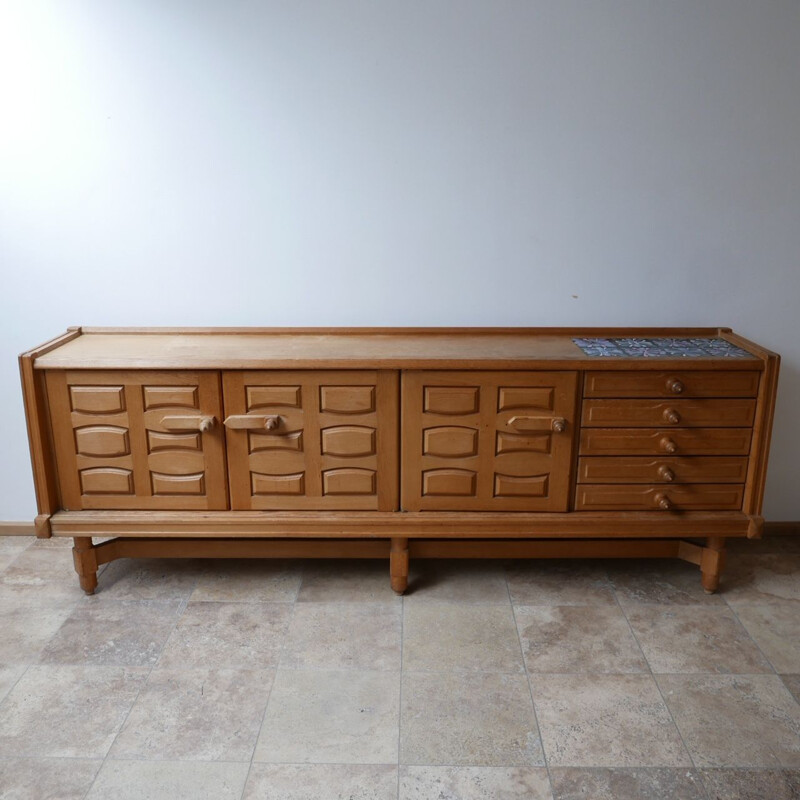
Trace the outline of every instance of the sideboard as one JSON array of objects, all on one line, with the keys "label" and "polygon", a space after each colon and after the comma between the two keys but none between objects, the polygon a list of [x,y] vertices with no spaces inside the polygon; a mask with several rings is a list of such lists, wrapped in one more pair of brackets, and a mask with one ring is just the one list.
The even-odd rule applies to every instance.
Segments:
[{"label": "sideboard", "polygon": [[73,328],[19,357],[38,508],[36,535],[74,537],[74,564],[84,592],[96,590],[98,566],[121,557],[241,557],[387,558],[392,589],[401,594],[407,588],[409,558],[476,558],[677,557],[698,565],[705,590],[717,590],[728,537],[758,537],[780,357],[725,328],[519,328],[279,329]]}]

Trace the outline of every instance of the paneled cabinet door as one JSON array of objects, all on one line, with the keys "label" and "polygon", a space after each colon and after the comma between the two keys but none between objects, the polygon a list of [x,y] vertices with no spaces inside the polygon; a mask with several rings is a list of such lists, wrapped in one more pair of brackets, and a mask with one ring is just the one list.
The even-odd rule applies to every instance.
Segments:
[{"label": "paneled cabinet door", "polygon": [[402,373],[402,507],[407,510],[480,510],[567,511],[575,431],[577,372],[455,372],[413,371]]},{"label": "paneled cabinet door", "polygon": [[226,433],[232,509],[396,510],[398,506],[398,380],[396,371],[251,371],[223,373]]},{"label": "paneled cabinet door", "polygon": [[46,378],[62,504],[65,509],[219,510],[227,508],[227,483],[225,469],[219,373],[200,371],[48,371]]}]

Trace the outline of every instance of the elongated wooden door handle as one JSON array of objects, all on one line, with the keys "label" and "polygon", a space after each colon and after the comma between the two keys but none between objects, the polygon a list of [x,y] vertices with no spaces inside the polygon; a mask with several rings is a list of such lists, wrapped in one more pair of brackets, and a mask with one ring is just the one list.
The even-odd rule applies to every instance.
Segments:
[{"label": "elongated wooden door handle", "polygon": [[673,504],[666,494],[660,493],[655,495],[655,501],[658,507],[663,510],[668,510],[673,508]]},{"label": "elongated wooden door handle", "polygon": [[673,470],[669,467],[665,465],[662,465],[658,467],[657,473],[664,481],[671,482],[675,480],[675,474]]},{"label": "elongated wooden door handle", "polygon": [[660,440],[660,446],[665,452],[669,453],[673,453],[677,452],[678,448],[677,444],[670,437],[666,436]]},{"label": "elongated wooden door handle", "polygon": [[677,424],[681,421],[681,417],[677,410],[670,408],[666,408],[663,413],[663,417],[668,423],[673,424]]},{"label": "elongated wooden door handle", "polygon": [[544,416],[540,417],[518,416],[513,416],[508,421],[508,426],[522,432],[549,431],[560,433],[566,429],[566,419],[562,417],[554,417]]},{"label": "elongated wooden door handle", "polygon": [[163,417],[161,423],[164,428],[169,431],[198,431],[202,433],[210,431],[216,425],[216,418],[212,415],[206,415],[198,414],[196,415],[172,415]]},{"label": "elongated wooden door handle", "polygon": [[669,378],[667,381],[667,387],[669,391],[675,394],[680,394],[684,392],[685,387],[682,381],[676,378]]},{"label": "elongated wooden door handle", "polygon": [[275,431],[280,425],[280,415],[230,415],[225,419],[224,424],[228,429],[235,430],[264,430]]}]

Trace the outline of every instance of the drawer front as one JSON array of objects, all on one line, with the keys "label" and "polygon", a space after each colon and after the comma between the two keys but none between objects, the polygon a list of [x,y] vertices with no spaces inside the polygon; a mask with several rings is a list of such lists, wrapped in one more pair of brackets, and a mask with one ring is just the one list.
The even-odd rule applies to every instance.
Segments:
[{"label": "drawer front", "polygon": [[172,510],[222,510],[228,507],[222,426],[222,409],[219,376],[217,372],[167,371],[48,371],[46,380],[63,507],[69,510],[91,509]]},{"label": "drawer front", "polygon": [[761,373],[757,371],[686,371],[677,372],[635,371],[590,371],[585,374],[584,393],[585,397],[641,397],[664,398],[693,397],[756,397]]},{"label": "drawer front", "polygon": [[689,484],[666,487],[662,485],[614,484],[597,485],[591,484],[582,484],[577,487],[575,507],[577,511],[613,511],[617,510],[665,512],[687,510],[741,510],[744,489],[743,485],[709,484]]},{"label": "drawer front", "polygon": [[652,427],[668,425],[679,427],[746,427],[753,423],[756,400],[742,398],[720,399],[683,399],[667,401],[625,398],[621,399],[584,399],[582,409],[582,425],[586,427]]},{"label": "drawer front", "polygon": [[590,428],[581,430],[580,455],[720,455],[743,456],[749,454],[752,432],[750,428],[670,428],[649,429],[625,428]]},{"label": "drawer front", "polygon": [[223,380],[232,509],[305,510],[395,510],[398,506],[398,380],[396,372],[386,371],[278,371],[225,372]]},{"label": "drawer front", "polygon": [[567,511],[569,499],[569,481],[575,435],[577,372],[473,372],[411,371],[402,375],[402,507],[406,510],[490,510]]},{"label": "drawer front", "polygon": [[748,459],[744,457],[668,457],[660,458],[612,456],[608,457],[580,457],[578,468],[578,483],[610,484],[661,483],[665,485],[687,483],[744,483],[747,475]]}]

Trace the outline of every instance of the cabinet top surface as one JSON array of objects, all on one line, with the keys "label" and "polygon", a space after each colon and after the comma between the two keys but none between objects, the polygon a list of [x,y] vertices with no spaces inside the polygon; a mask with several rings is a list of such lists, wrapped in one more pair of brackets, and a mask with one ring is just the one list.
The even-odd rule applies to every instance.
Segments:
[{"label": "cabinet top surface", "polygon": [[67,334],[27,353],[38,369],[355,369],[397,368],[570,369],[760,369],[769,352],[723,328],[397,328],[347,329],[343,328],[249,329],[82,328],[70,330]]}]

